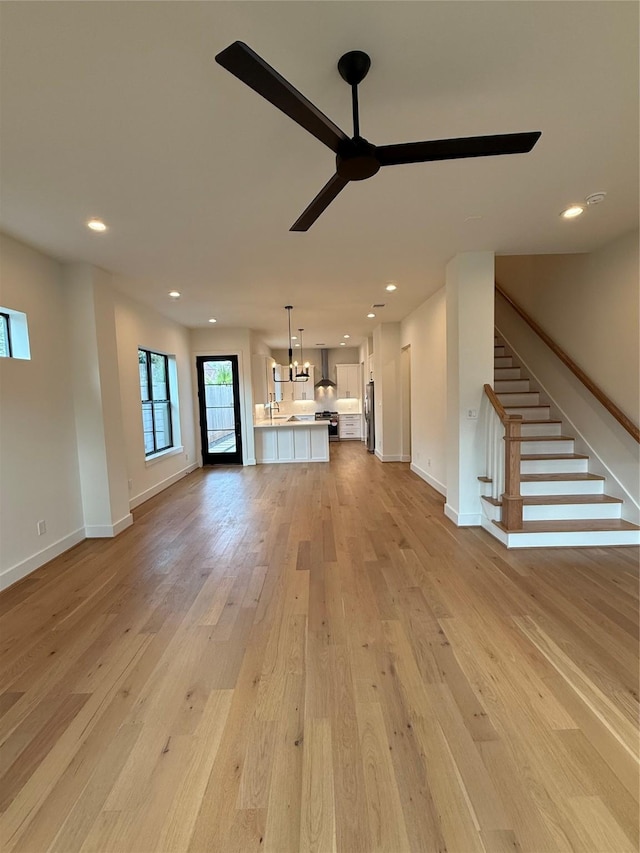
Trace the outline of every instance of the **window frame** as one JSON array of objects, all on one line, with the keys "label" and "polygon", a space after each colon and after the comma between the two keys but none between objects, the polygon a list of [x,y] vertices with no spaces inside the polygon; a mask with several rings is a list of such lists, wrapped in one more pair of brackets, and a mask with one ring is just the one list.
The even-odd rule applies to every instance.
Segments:
[{"label": "window frame", "polygon": [[[143,439],[144,437],[144,420],[145,406],[148,406],[151,416],[153,431],[153,449],[145,452],[145,458],[148,459],[156,455],[174,449],[174,435],[172,411],[173,405],[171,398],[169,367],[169,355],[138,346],[138,370],[140,370],[140,353],[144,353],[146,358],[147,398],[142,398],[142,386],[139,380],[143,421]],[[155,403],[163,403],[167,404],[168,432],[169,444],[159,447],[158,445],[156,429]],[[154,398],[152,375],[152,355],[164,360],[165,398]]]},{"label": "window frame", "polygon": [[8,351],[8,352],[5,356],[0,355],[0,357],[4,357],[13,358],[13,349],[11,335],[11,318],[9,314],[3,311],[0,311],[0,321],[4,325]]}]

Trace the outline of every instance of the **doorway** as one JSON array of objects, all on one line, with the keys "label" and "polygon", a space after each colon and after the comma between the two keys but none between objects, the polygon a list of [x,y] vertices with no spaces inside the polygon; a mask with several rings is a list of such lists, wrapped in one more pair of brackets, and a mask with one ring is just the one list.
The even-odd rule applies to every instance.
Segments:
[{"label": "doorway", "polygon": [[401,460],[404,462],[412,462],[412,457],[411,444],[412,440],[411,433],[411,348],[410,345],[401,350],[401,411],[402,433],[402,441]]},{"label": "doorway", "polygon": [[196,361],[203,465],[242,463],[242,448],[241,423],[237,355],[227,356],[197,356]]}]

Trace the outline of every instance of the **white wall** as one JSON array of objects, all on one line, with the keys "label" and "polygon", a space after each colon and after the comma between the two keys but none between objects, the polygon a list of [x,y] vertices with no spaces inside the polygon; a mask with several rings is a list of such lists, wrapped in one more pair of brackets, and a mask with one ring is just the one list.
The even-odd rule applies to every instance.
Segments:
[{"label": "white wall", "polygon": [[192,386],[194,390],[194,418],[196,426],[196,434],[198,462],[202,464],[202,451],[199,424],[199,413],[197,409],[197,383],[195,362],[196,356],[238,355],[238,364],[242,431],[243,465],[256,465],[253,423],[252,355],[252,343],[255,347],[255,338],[250,329],[239,329],[191,329],[190,334],[190,343],[192,358]]},{"label": "white wall", "polygon": [[402,321],[400,337],[402,347],[410,346],[411,372],[411,469],[441,493],[446,495],[446,293],[444,286]]},{"label": "white wall", "polygon": [[[0,251],[2,258],[2,290],[0,304],[27,314],[32,360],[0,358],[0,588],[11,584],[89,535],[115,535],[131,521],[128,480],[132,480],[132,505],[136,505],[187,473],[188,468],[196,465],[189,331],[118,293],[111,274],[89,265],[64,265],[9,237],[0,234]],[[183,452],[146,463],[144,455],[137,350],[141,345],[177,356]],[[37,535],[37,521],[46,521],[46,534]]]},{"label": "white wall", "polygon": [[[198,465],[196,449],[196,425],[194,417],[194,398],[192,380],[192,360],[189,330],[134,301],[117,291],[113,291],[114,297],[117,353],[127,477],[132,482],[128,492],[132,509],[175,482]],[[177,371],[180,449],[152,460],[146,460],[145,456],[140,397],[140,385],[137,347],[153,350],[174,357]],[[177,440],[176,427],[174,422],[174,439]]]},{"label": "white wall", "polygon": [[[71,381],[71,364],[64,293],[60,264],[35,250],[6,236],[0,235],[0,254],[2,258],[2,286],[0,305],[27,313],[32,360],[0,358],[0,586],[7,586],[84,538],[84,534]],[[46,520],[46,534],[37,536],[37,520]]]},{"label": "white wall", "polygon": [[374,396],[375,422],[375,455],[384,462],[401,461],[402,451],[401,443],[402,439],[401,379],[400,362],[401,357],[400,340],[400,323],[384,323],[375,328],[373,332],[374,351],[373,357],[375,381]]},{"label": "white wall", "polygon": [[496,258],[496,280],[505,289],[608,395],[636,424],[639,420],[640,394],[639,276],[638,231],[622,236],[591,254],[563,255],[514,256]]}]

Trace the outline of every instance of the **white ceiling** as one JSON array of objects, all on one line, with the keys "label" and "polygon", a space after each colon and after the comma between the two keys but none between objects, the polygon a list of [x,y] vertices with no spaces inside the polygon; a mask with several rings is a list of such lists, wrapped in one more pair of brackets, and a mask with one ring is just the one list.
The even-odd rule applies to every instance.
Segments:
[{"label": "white ceiling", "polygon": [[[444,265],[456,252],[491,248],[502,254],[590,251],[638,224],[638,4],[621,2],[392,2],[2,2],[1,228],[63,260],[85,260],[118,274],[117,287],[187,326],[206,326],[211,315],[224,327],[252,327],[273,346],[285,345],[285,304],[294,304],[293,324],[305,327],[305,343],[336,346],[347,332],[356,345],[377,321],[398,321],[444,283]],[[351,136],[350,92],[335,66],[345,51],[358,48],[371,54],[373,68],[360,88],[361,133],[376,144],[461,136],[539,130],[544,134],[532,154],[384,168],[373,179],[349,185],[306,234],[287,230],[335,170],[331,151],[215,63],[214,56],[235,39],[245,41]],[[558,218],[562,207],[602,189],[607,200],[571,223]],[[101,216],[111,228],[102,236],[85,228],[89,216]],[[373,302],[387,302],[375,321],[365,319]],[[176,303],[166,296],[172,287],[184,294]],[[396,294],[384,293],[389,280],[399,283]]]}]

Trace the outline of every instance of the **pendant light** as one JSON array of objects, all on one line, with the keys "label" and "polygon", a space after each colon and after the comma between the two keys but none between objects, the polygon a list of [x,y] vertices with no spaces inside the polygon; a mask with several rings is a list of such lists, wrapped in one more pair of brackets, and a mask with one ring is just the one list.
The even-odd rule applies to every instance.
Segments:
[{"label": "pendant light", "polygon": [[[293,306],[289,305],[284,307],[288,314],[288,358],[289,362],[288,373],[288,378],[276,377],[276,367],[273,368],[273,376],[275,381],[282,382],[306,382],[309,378],[309,373],[306,365],[300,373],[298,370],[298,362],[293,362],[293,352],[291,332],[291,311]],[[301,358],[302,356],[302,339],[301,341]],[[302,329],[298,329],[302,333]]]}]

